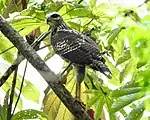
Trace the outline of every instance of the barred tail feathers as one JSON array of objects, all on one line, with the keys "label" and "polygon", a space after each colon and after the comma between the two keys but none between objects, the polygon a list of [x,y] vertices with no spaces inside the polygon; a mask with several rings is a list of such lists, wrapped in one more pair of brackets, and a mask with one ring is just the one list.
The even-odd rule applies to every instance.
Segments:
[{"label": "barred tail feathers", "polygon": [[101,61],[97,60],[93,60],[93,63],[90,67],[95,70],[98,71],[99,71],[109,78],[110,80],[112,77],[112,76],[111,72],[107,66],[105,65],[106,64]]}]

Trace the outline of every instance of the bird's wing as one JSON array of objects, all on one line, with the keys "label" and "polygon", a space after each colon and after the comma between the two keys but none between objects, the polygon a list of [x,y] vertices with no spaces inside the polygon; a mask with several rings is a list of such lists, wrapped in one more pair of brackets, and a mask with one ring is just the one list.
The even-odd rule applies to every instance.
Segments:
[{"label": "bird's wing", "polygon": [[51,41],[53,44],[53,45],[55,52],[65,59],[70,61],[76,64],[83,65],[87,65],[93,69],[101,72],[107,76],[109,78],[111,78],[111,73],[107,66],[105,64],[105,60],[101,55],[100,57],[100,52],[97,45],[89,38],[77,32],[70,30],[62,30],[57,32]]},{"label": "bird's wing", "polygon": [[56,53],[61,54],[65,54],[78,49],[81,48],[87,51],[88,52],[89,50],[93,50],[96,51],[97,54],[99,51],[98,47],[94,41],[88,37],[77,32],[72,30],[61,30],[59,31],[58,31],[52,39],[51,42],[54,43],[54,49]]}]

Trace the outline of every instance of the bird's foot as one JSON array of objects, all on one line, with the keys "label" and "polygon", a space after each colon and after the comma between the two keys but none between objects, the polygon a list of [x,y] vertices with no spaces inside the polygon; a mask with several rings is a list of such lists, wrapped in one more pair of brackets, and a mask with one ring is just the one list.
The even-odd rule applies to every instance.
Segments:
[{"label": "bird's foot", "polygon": [[84,102],[82,102],[82,101],[75,98],[75,102],[77,102],[81,105],[84,110],[85,108],[86,104],[85,106]]}]

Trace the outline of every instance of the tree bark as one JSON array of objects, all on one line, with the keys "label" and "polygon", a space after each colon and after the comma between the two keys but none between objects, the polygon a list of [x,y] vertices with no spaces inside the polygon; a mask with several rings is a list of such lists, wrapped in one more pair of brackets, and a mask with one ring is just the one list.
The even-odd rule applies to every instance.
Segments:
[{"label": "tree bark", "polygon": [[78,120],[91,120],[89,116],[84,110],[78,102],[73,98],[68,90],[61,84],[59,79],[49,68],[45,63],[38,55],[34,49],[20,36],[18,32],[11,27],[2,17],[1,15],[0,17],[0,30],[14,45],[18,50],[32,65],[41,75],[48,84],[53,90],[55,93],[60,99],[64,104],[70,111]]}]

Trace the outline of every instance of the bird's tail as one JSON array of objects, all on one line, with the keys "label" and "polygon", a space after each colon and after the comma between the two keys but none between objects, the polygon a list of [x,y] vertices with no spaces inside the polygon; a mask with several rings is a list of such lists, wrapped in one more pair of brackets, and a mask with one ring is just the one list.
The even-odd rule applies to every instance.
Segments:
[{"label": "bird's tail", "polygon": [[89,66],[91,67],[91,68],[97,71],[99,71],[109,78],[110,80],[112,77],[112,75],[109,69],[105,64],[105,62],[98,60],[93,60],[93,64]]}]

